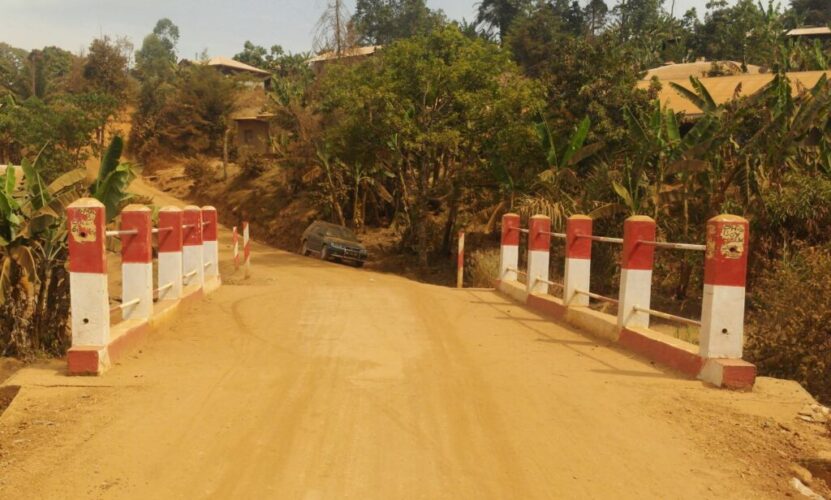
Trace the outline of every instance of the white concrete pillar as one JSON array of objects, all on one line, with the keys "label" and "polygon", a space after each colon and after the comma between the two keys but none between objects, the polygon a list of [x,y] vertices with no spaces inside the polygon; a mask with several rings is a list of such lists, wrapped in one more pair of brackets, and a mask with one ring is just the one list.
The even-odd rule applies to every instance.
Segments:
[{"label": "white concrete pillar", "polygon": [[137,300],[139,303],[122,306],[122,319],[147,319],[153,314],[153,280],[152,257],[152,232],[151,211],[148,206],[132,204],[124,208],[121,214],[121,222],[120,229],[125,232],[135,231],[135,234],[121,234],[122,253],[122,304],[128,304]]},{"label": "white concrete pillar", "polygon": [[650,320],[649,313],[636,311],[635,306],[649,310],[651,301],[651,282],[655,246],[638,243],[642,241],[655,241],[656,229],[655,221],[651,218],[646,216],[630,216],[624,223],[623,249],[621,256],[621,267],[618,312],[618,328],[633,326],[648,328]]},{"label": "white concrete pillar", "polygon": [[232,230],[233,252],[233,258],[235,272],[239,267],[239,235],[237,227],[238,226],[234,226]]},{"label": "white concrete pillar", "polygon": [[183,259],[182,255],[183,241],[183,211],[176,206],[166,206],[159,211],[158,236],[158,285],[159,291],[158,300],[177,300],[182,297],[183,283]]},{"label": "white concrete pillar", "polygon": [[211,206],[202,206],[203,232],[203,248],[204,270],[206,280],[214,280],[219,279],[218,260],[218,215],[216,209]]},{"label": "white concrete pillar", "polygon": [[520,218],[518,214],[510,213],[502,215],[501,239],[500,268],[498,279],[501,281],[517,281],[517,272],[519,247],[520,227]]},{"label": "white concrete pillar", "polygon": [[551,223],[550,218],[544,215],[533,215],[529,222],[527,266],[527,292],[532,293],[547,294],[549,287],[547,282],[549,278],[550,232],[550,227]]},{"label": "white concrete pillar", "polygon": [[743,354],[743,334],[746,278],[749,241],[749,225],[747,220],[739,216],[727,215],[719,215],[707,221],[702,318],[699,347],[701,356],[707,358],[741,358]]},{"label": "white concrete pillar", "polygon": [[185,286],[195,285],[201,288],[204,283],[204,266],[202,240],[203,227],[202,224],[202,213],[200,208],[195,206],[189,205],[184,208],[183,219],[183,248],[182,252],[183,262],[183,281]]},{"label": "white concrete pillar", "polygon": [[68,241],[72,340],[72,346],[106,346],[110,339],[110,318],[105,244],[106,236],[106,222],[105,209],[102,203],[93,198],[82,198],[67,206]]},{"label": "white concrete pillar", "polygon": [[249,222],[243,222],[243,251],[245,274],[246,278],[250,277],[250,257],[251,253],[250,248],[250,243]]},{"label": "white concrete pillar", "polygon": [[576,290],[590,291],[590,273],[592,240],[580,236],[592,236],[593,222],[589,216],[576,214],[569,217],[566,224],[566,235],[563,302],[566,306],[589,306],[589,297],[583,294],[577,294]]}]

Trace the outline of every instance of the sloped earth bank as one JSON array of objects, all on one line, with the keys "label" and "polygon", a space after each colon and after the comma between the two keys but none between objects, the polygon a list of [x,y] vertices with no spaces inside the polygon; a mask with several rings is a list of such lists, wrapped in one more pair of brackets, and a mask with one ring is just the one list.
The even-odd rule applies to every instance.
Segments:
[{"label": "sloped earth bank", "polygon": [[827,427],[799,414],[813,401],[794,383],[762,378],[752,393],[735,393],[708,388],[699,382],[680,379],[622,351],[548,321],[486,290],[454,290],[293,255],[254,244],[252,279],[245,280],[230,264],[230,234],[221,232],[223,288],[178,312],[178,321],[153,334],[141,350],[100,378],[66,378],[60,361],[28,366],[5,382],[22,388],[0,419],[0,498],[342,498],[696,498],[779,498],[799,495],[791,482],[801,476],[815,492],[829,496],[828,488],[793,465],[830,451]]}]

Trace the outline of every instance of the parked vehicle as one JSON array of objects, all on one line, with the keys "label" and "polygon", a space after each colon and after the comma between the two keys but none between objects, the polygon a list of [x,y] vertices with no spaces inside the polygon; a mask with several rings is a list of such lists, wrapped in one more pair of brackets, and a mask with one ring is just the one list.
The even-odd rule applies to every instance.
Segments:
[{"label": "parked vehicle", "polygon": [[366,249],[359,241],[354,232],[347,228],[342,226],[322,221],[314,221],[304,232],[301,239],[301,254],[305,256],[315,253],[323,260],[333,260],[347,262],[358,267],[362,267],[367,258],[368,254]]}]

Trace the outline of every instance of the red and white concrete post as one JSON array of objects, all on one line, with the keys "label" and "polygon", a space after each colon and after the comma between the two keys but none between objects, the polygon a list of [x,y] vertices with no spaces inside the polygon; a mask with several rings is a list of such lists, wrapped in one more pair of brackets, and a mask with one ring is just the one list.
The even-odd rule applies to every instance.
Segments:
[{"label": "red and white concrete post", "polygon": [[110,317],[105,243],[106,237],[106,219],[104,205],[94,198],[82,198],[67,206],[68,241],[70,284],[70,296],[72,339],[72,346],[103,346],[109,344],[110,334]]},{"label": "red and white concrete post", "polygon": [[624,223],[623,249],[621,256],[621,267],[618,312],[618,327],[622,328],[627,326],[648,328],[650,317],[648,313],[634,310],[636,306],[646,309],[650,309],[652,272],[655,246],[638,243],[642,241],[655,241],[656,229],[655,221],[647,216],[630,216]]},{"label": "red and white concrete post", "polygon": [[463,288],[464,264],[464,255],[465,235],[464,231],[459,231],[458,236],[457,266],[457,288]]},{"label": "red and white concrete post", "polygon": [[520,229],[520,215],[512,213],[503,214],[502,221],[500,264],[498,280],[503,281],[517,281],[518,252],[519,248]]},{"label": "red and white concrete post", "polygon": [[593,222],[590,216],[574,214],[567,219],[566,228],[565,258],[563,303],[567,306],[589,306],[589,297],[583,294],[577,294],[576,290],[588,291],[590,286],[590,272],[592,240],[579,236],[592,236]]},{"label": "red and white concrete post", "polygon": [[124,208],[121,214],[122,271],[122,319],[147,319],[153,314],[152,233],[151,209],[143,205],[131,204]]},{"label": "red and white concrete post", "polygon": [[203,235],[202,213],[199,207],[189,205],[184,208],[183,219],[183,248],[182,252],[183,264],[183,278],[185,286],[196,285],[201,288],[204,283]]},{"label": "red and white concrete post", "polygon": [[749,225],[747,220],[741,217],[732,215],[719,215],[707,221],[702,320],[699,345],[701,356],[707,358],[741,358],[743,353],[743,334],[746,278],[749,236]]},{"label": "red and white concrete post", "polygon": [[247,279],[250,275],[250,245],[249,222],[243,222],[243,255],[245,272],[245,276]]},{"label": "red and white concrete post", "polygon": [[237,226],[233,226],[232,230],[233,252],[233,258],[235,272],[239,267],[239,235],[238,231]]},{"label": "red and white concrete post", "polygon": [[159,291],[158,296],[159,300],[176,300],[182,297],[183,281],[182,277],[183,265],[182,253],[183,243],[183,211],[176,206],[166,206],[159,211],[158,236],[158,283]]},{"label": "red and white concrete post", "polygon": [[206,280],[215,280],[219,278],[218,263],[218,215],[216,209],[212,206],[202,206],[203,232],[203,248],[204,270]]},{"label": "red and white concrete post", "polygon": [[551,222],[549,217],[544,215],[535,215],[530,218],[529,224],[528,243],[527,266],[527,292],[532,293],[548,294],[548,292],[550,241],[551,240],[550,229]]}]

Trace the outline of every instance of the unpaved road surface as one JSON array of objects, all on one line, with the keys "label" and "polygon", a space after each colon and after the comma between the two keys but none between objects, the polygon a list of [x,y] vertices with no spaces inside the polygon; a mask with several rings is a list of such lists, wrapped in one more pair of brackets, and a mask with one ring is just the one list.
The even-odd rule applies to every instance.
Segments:
[{"label": "unpaved road surface", "polygon": [[118,498],[443,499],[638,498],[779,498],[790,492],[788,467],[793,461],[823,445],[819,430],[793,418],[807,399],[794,384],[762,379],[756,392],[740,394],[706,388],[699,382],[679,379],[642,360],[542,318],[487,290],[456,291],[289,254],[254,245],[253,278],[245,280],[231,268],[228,232],[222,234],[222,266],[225,284],[208,298],[179,311],[176,322],[153,333],[139,352],[99,378],[67,378],[59,361],[27,367],[6,382],[23,387],[0,421],[0,498]]}]

